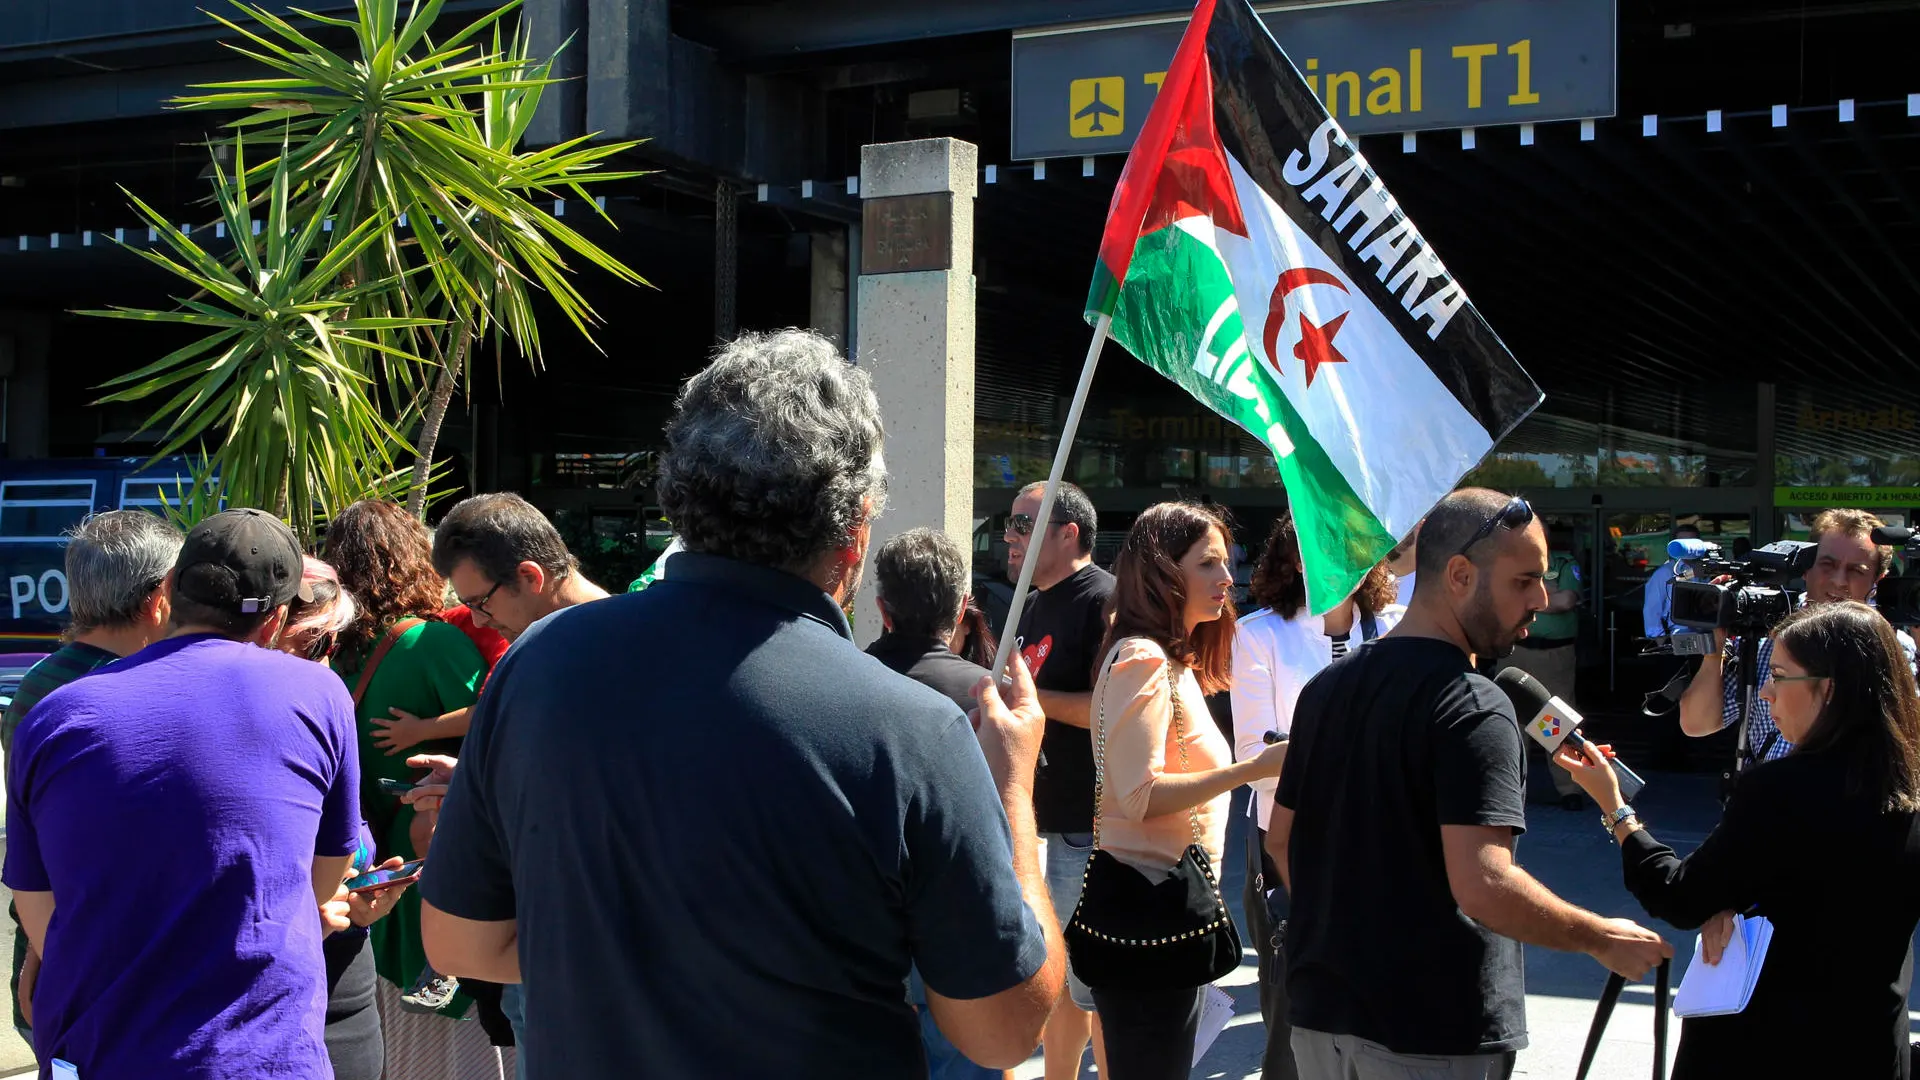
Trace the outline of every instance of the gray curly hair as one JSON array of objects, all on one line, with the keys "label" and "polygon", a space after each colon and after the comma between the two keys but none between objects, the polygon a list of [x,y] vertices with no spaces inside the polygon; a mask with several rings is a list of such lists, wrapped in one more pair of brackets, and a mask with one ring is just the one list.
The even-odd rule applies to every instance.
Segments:
[{"label": "gray curly hair", "polygon": [[845,361],[834,344],[814,332],[790,329],[774,332],[748,332],[719,348],[709,366],[684,383],[667,433],[667,450],[659,467],[657,489],[661,505],[686,549],[800,573],[809,572],[827,552],[847,547],[852,531],[883,508],[887,483],[881,454],[884,432],[868,374]]}]

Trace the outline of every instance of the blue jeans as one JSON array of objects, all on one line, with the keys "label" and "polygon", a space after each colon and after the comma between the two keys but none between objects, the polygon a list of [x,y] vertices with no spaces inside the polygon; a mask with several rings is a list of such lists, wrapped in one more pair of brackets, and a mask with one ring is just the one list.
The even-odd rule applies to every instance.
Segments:
[{"label": "blue jeans", "polygon": [[916,968],[910,972],[908,999],[917,1013],[923,1048],[929,1064],[929,1080],[1000,1080],[1002,1072],[977,1065],[961,1053],[940,1030],[926,1002],[925,990]]},{"label": "blue jeans", "polygon": [[[1046,833],[1040,837],[1045,843],[1045,875],[1058,921],[1063,930],[1070,921],[1078,905],[1087,865],[1093,850],[1093,837],[1091,833]],[[1094,1012],[1094,1001],[1090,990],[1074,973],[1069,962],[1068,969],[1068,987],[1071,998],[1080,1009],[1087,1012]]]},{"label": "blue jeans", "polygon": [[516,1049],[516,1080],[527,1080],[524,995],[522,984],[508,984],[503,987],[501,1002],[501,1011],[508,1018],[514,1034]]}]

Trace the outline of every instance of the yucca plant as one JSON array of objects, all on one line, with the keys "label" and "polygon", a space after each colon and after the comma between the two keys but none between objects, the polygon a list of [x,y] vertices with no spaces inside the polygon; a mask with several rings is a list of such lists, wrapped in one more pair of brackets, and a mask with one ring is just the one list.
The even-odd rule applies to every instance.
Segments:
[{"label": "yucca plant", "polygon": [[[244,240],[251,181],[273,176],[277,211],[290,233],[313,238],[297,255],[314,265],[296,276],[303,287],[305,333],[345,333],[331,352],[356,394],[310,399],[286,445],[344,439],[330,456],[303,458],[356,471],[331,475],[334,488],[378,489],[393,474],[415,514],[423,513],[432,482],[433,455],[452,394],[467,376],[475,351],[491,341],[497,358],[510,348],[538,366],[542,352],[534,298],[543,291],[586,340],[599,317],[571,283],[571,258],[641,286],[642,277],[550,213],[553,198],[569,198],[604,217],[585,185],[639,175],[603,167],[635,143],[590,145],[586,138],[537,152],[520,146],[552,69],[504,29],[513,0],[437,42],[430,36],[445,0],[373,0],[358,0],[352,20],[295,10],[290,18],[235,0],[236,19],[212,16],[238,38],[230,47],[267,70],[265,77],[198,85],[174,102],[184,109],[243,113],[228,124],[230,145],[268,147],[270,159],[217,178],[223,218],[242,208],[227,232]],[[115,316],[177,320],[216,300],[217,259],[194,247],[195,256],[162,265],[206,291],[173,312],[115,311]],[[183,389],[156,414],[171,420],[169,448],[216,436],[203,396]],[[178,353],[119,381],[115,399],[137,399],[175,386],[158,375],[207,358],[204,350]],[[250,323],[224,329],[272,338],[289,330],[286,304],[227,313]],[[226,463],[257,449],[237,426],[216,456],[229,498],[242,499]],[[278,376],[236,360],[218,368],[247,385]],[[301,27],[311,25],[346,32],[352,48],[331,49]],[[238,251],[225,268],[234,277],[249,257]],[[316,504],[321,516],[336,508],[330,493]],[[290,479],[283,506],[300,503]],[[168,245],[187,239],[168,227]],[[263,471],[288,457],[261,459]]]},{"label": "yucca plant", "polygon": [[394,473],[394,449],[407,443],[369,393],[371,383],[357,357],[374,351],[410,367],[423,361],[379,337],[435,325],[424,317],[356,316],[351,309],[365,296],[395,285],[389,277],[341,287],[343,271],[380,239],[387,223],[374,215],[321,248],[340,190],[317,191],[313,213],[297,218],[292,209],[293,167],[283,153],[271,171],[259,234],[252,229],[253,196],[242,145],[231,179],[215,160],[216,202],[234,253],[229,258],[213,254],[138,198],[128,194],[141,217],[172,252],[134,248],[134,253],[198,289],[169,312],[113,307],[84,314],[200,328],[204,336],[139,369],[109,381],[107,401],[161,400],[147,425],[164,427],[159,458],[217,438],[217,448],[203,456],[210,476],[218,473],[218,493],[235,505],[267,508],[287,519],[303,537],[312,537],[315,519],[380,491],[376,478]]}]

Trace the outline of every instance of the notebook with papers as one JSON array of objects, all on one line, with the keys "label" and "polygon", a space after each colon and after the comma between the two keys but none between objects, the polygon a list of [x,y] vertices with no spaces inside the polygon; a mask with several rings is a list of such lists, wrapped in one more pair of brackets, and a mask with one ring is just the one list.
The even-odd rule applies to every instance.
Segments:
[{"label": "notebook with papers", "polygon": [[1696,951],[1673,1002],[1674,1013],[1682,1018],[1729,1015],[1741,1012],[1746,1007],[1760,976],[1773,932],[1771,922],[1764,917],[1735,916],[1733,932],[1718,965],[1706,964],[1701,941],[1696,937]]}]

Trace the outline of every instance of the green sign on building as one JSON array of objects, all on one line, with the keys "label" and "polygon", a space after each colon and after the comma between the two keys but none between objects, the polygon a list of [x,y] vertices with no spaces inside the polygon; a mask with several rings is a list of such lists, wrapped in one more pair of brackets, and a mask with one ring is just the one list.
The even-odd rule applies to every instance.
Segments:
[{"label": "green sign on building", "polygon": [[1777,487],[1774,491],[1774,502],[1777,507],[1817,508],[1844,507],[1872,508],[1883,507],[1920,507],[1920,488],[1910,487]]}]

